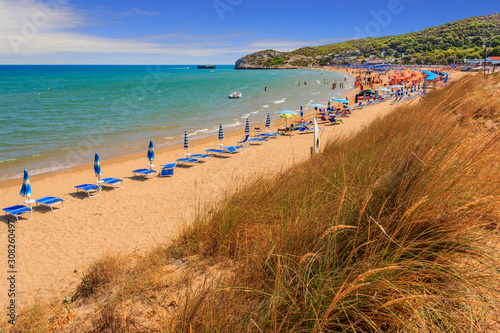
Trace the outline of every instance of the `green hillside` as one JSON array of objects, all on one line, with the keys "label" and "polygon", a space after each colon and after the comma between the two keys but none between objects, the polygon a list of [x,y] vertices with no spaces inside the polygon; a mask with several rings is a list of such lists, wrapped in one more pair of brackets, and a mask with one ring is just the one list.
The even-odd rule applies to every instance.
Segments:
[{"label": "green hillside", "polygon": [[413,32],[402,35],[360,39],[314,47],[305,47],[289,52],[278,52],[271,50],[261,51],[247,56],[237,61],[250,62],[256,66],[269,68],[276,67],[300,67],[314,65],[324,65],[328,62],[341,63],[350,63],[352,59],[373,56],[379,58],[394,58],[396,62],[402,63],[433,64],[449,64],[458,59],[469,58],[481,58],[484,54],[483,45],[488,46],[488,55],[500,55],[500,15],[496,13],[492,15],[468,18],[436,27],[432,27],[418,32]]}]

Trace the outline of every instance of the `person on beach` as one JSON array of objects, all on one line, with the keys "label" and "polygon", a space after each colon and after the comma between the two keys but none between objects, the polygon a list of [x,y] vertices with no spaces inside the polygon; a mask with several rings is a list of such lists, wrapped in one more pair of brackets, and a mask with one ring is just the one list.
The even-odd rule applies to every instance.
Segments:
[{"label": "person on beach", "polygon": [[266,93],[267,91],[267,85],[264,90],[265,90]]}]

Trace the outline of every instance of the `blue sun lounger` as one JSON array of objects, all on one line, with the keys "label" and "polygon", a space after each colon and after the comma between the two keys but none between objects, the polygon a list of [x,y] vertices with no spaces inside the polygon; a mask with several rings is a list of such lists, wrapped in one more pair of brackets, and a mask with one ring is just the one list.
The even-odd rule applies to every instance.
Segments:
[{"label": "blue sun lounger", "polygon": [[249,139],[248,140],[248,141],[250,144],[255,143],[259,144],[259,145],[264,142],[268,140],[265,138],[251,138]]},{"label": "blue sun lounger", "polygon": [[211,160],[211,155],[209,154],[194,154],[190,155],[190,157],[198,159],[203,159],[204,162],[210,162]]},{"label": "blue sun lounger", "polygon": [[[145,176],[150,180],[156,178],[156,171],[151,169],[139,169],[132,171],[134,173],[134,177],[141,176]],[[150,175],[154,175],[154,178],[150,178]]]},{"label": "blue sun lounger", "polygon": [[19,221],[19,216],[24,215],[29,213],[30,215],[30,219],[32,219],[32,209],[29,208],[23,205],[17,205],[9,207],[3,209],[4,212],[5,210],[5,215],[9,214],[14,216],[16,219],[18,223]]},{"label": "blue sun lounger", "polygon": [[198,160],[194,158],[186,157],[187,158],[182,158],[175,160],[178,162],[187,165],[196,166],[199,162]]},{"label": "blue sun lounger", "polygon": [[223,148],[226,149],[229,153],[234,154],[232,153],[237,153],[240,151],[237,149],[241,149],[242,151],[243,147],[241,146],[227,146]]},{"label": "blue sun lounger", "polygon": [[97,182],[98,184],[103,185],[107,185],[114,186],[112,187],[116,190],[117,189],[116,185],[118,184],[116,183],[120,183],[121,187],[117,187],[120,188],[124,188],[124,180],[122,179],[115,178],[111,178],[107,177],[109,178],[104,178]]},{"label": "blue sun lounger", "polygon": [[[82,184],[74,187],[77,188],[77,194],[79,190],[85,191],[88,194],[89,198],[95,197],[100,195],[101,189],[101,187],[97,185],[93,184]],[[91,195],[92,192],[96,192],[97,190],[97,194]]]},{"label": "blue sun lounger", "polygon": [[50,207],[51,211],[54,212],[55,212],[53,206],[59,203],[63,206],[55,211],[61,210],[66,208],[65,207],[64,204],[65,200],[61,198],[52,196],[45,196],[47,197],[40,198],[35,200],[36,203],[38,208],[38,206],[39,204]]},{"label": "blue sun lounger", "polygon": [[209,149],[205,151],[212,155],[217,155],[221,157],[228,152],[227,151],[226,149]]},{"label": "blue sun lounger", "polygon": [[174,170],[177,164],[177,162],[172,163],[166,164],[160,169],[160,174],[158,174],[162,177],[169,176],[173,176],[174,174]]}]

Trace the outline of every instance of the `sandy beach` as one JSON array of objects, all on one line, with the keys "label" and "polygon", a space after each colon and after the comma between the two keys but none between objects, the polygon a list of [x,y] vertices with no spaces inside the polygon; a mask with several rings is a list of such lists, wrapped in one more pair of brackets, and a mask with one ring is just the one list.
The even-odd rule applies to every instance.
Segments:
[{"label": "sandy beach", "polygon": [[[224,158],[215,158],[196,167],[176,167],[174,177],[143,180],[132,177],[132,170],[147,167],[146,152],[101,161],[102,176],[125,179],[125,189],[104,189],[100,197],[90,198],[84,194],[76,194],[75,185],[95,182],[92,163],[52,174],[30,177],[34,199],[50,195],[65,198],[66,209],[52,213],[48,208],[35,209],[32,220],[22,219],[16,226],[17,302],[22,307],[38,298],[57,297],[61,299],[71,294],[80,279],[76,271],[81,273],[85,267],[106,253],[117,252],[125,253],[148,250],[155,245],[173,239],[185,223],[190,223],[198,212],[207,205],[235,192],[243,185],[257,178],[273,176],[309,158],[313,139],[312,133],[301,134],[295,131],[292,136],[283,136],[267,141],[263,145],[247,146],[243,152]],[[348,117],[341,118],[345,124],[335,126],[320,121],[322,144],[350,136],[374,120],[392,111],[401,104],[392,105],[387,101],[382,103],[355,111]],[[2,207],[20,204],[24,201],[18,194],[22,181],[18,179],[0,183],[0,193]],[[155,169],[159,171],[159,166],[184,156],[183,145],[155,149]],[[190,153],[201,153],[210,148],[218,148],[217,135],[190,142]],[[224,143],[231,146],[243,138],[243,129],[225,133]],[[2,215],[0,248],[7,249],[7,219]],[[7,300],[7,279],[0,279],[0,301],[3,305]],[[284,127],[284,121],[278,120],[271,125],[273,129]],[[310,109],[305,115],[308,120],[315,116],[315,111]],[[354,99],[355,91],[348,94],[350,100]],[[4,272],[8,270],[4,259]],[[252,136],[256,132],[251,128]]]}]

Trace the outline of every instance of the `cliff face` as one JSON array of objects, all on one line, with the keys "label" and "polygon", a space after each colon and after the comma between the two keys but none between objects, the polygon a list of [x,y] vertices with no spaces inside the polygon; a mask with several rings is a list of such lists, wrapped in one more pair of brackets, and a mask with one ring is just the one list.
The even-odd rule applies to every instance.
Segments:
[{"label": "cliff face", "polygon": [[293,55],[289,52],[280,52],[273,50],[264,50],[243,57],[237,60],[235,64],[235,69],[287,69],[309,67],[317,64],[316,60],[312,58],[306,58],[302,56]]}]

